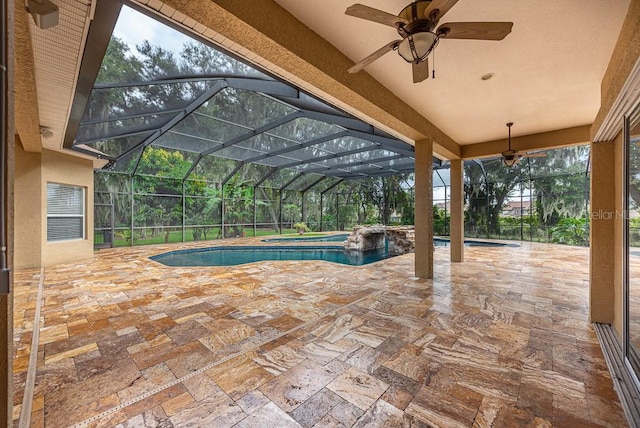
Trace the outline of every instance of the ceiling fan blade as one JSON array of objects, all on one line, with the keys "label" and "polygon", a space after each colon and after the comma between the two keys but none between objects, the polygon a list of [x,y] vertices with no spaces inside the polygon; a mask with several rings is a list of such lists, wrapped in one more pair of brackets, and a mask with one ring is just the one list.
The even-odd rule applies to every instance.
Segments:
[{"label": "ceiling fan blade", "polygon": [[519,155],[521,156],[531,158],[538,158],[545,157],[548,155],[545,153],[523,153]]},{"label": "ceiling fan blade", "polygon": [[405,19],[397,16],[371,7],[360,4],[354,4],[346,9],[345,14],[351,16],[379,23],[393,27],[396,27],[397,23],[407,24],[409,22]]},{"label": "ceiling fan blade", "polygon": [[513,26],[513,22],[449,22],[441,25],[436,32],[440,37],[448,39],[465,39],[488,40],[503,40],[511,31]]},{"label": "ceiling fan blade", "polygon": [[434,10],[439,10],[438,14],[436,18],[438,20],[446,13],[456,4],[458,0],[433,0],[425,10],[424,13],[425,18],[428,18],[430,13]]},{"label": "ceiling fan blade", "polygon": [[385,54],[395,49],[395,48],[400,42],[400,40],[394,40],[371,54],[356,64],[347,71],[350,73],[356,73],[374,61],[381,57]]},{"label": "ceiling fan blade", "polygon": [[429,71],[428,58],[425,58],[425,60],[417,63],[415,62],[412,63],[413,79],[413,83],[418,83],[423,81],[429,78]]}]

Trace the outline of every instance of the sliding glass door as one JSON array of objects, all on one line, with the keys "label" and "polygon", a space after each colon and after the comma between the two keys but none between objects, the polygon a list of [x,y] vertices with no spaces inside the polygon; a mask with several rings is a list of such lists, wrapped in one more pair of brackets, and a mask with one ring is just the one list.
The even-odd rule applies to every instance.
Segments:
[{"label": "sliding glass door", "polygon": [[624,346],[627,365],[636,376],[636,380],[640,378],[640,105],[632,114],[625,118],[625,176],[626,196],[627,208],[625,214],[625,255],[626,259],[625,268],[625,321]]}]

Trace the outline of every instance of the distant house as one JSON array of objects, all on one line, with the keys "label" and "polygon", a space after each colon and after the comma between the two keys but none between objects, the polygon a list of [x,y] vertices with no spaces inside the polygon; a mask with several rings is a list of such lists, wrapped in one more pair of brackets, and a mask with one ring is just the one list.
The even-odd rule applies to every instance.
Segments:
[{"label": "distant house", "polygon": [[439,202],[434,204],[434,206],[441,210],[445,210],[448,212],[450,212],[451,211],[450,202],[448,199],[446,202]]},{"label": "distant house", "polygon": [[531,201],[508,201],[504,206],[502,210],[502,215],[507,216],[516,217],[529,215],[531,211]]},{"label": "distant house", "polygon": [[389,220],[392,223],[400,223],[402,219],[402,215],[398,213],[398,212],[394,210],[390,215]]}]

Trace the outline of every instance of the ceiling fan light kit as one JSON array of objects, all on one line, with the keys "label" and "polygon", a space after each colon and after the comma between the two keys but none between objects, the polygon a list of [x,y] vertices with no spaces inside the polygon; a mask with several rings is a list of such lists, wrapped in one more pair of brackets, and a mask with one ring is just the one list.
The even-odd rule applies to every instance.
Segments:
[{"label": "ceiling fan light kit", "polygon": [[507,156],[502,158],[502,163],[507,167],[511,167],[515,165],[519,160],[516,156]]},{"label": "ceiling fan light kit", "polygon": [[362,4],[354,4],[344,12],[348,15],[389,26],[395,28],[401,38],[387,44],[359,62],[349,69],[349,73],[356,73],[388,52],[394,50],[406,61],[412,63],[414,84],[429,78],[428,57],[434,50],[441,39],[503,40],[511,31],[513,23],[509,22],[453,22],[442,24],[436,29],[441,18],[456,4],[458,0],[417,0],[406,6],[397,16]]},{"label": "ceiling fan light kit", "polygon": [[513,125],[512,121],[506,124],[508,128],[508,150],[501,153],[502,157],[502,163],[507,167],[511,167],[518,163],[521,159],[527,157],[527,158],[538,157],[545,157],[547,153],[522,153],[511,148],[511,128]]},{"label": "ceiling fan light kit", "polygon": [[420,32],[409,36],[408,36],[402,40],[398,46],[398,54],[408,62],[423,61],[435,47],[437,45],[438,39],[437,35],[431,32]]}]

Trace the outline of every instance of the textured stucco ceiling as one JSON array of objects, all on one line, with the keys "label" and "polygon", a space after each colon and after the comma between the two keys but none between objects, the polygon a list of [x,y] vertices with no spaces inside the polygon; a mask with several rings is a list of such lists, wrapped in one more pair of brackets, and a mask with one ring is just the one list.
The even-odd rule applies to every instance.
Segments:
[{"label": "textured stucco ceiling", "polygon": [[[517,136],[592,124],[600,105],[600,85],[628,8],[629,0],[574,0],[552,1],[494,0],[487,2],[460,0],[441,21],[514,21],[513,32],[504,41],[443,40],[435,51],[436,78],[417,84],[412,84],[411,67],[395,53],[389,53],[364,70],[458,142],[464,145],[498,139],[506,135],[506,122],[514,122],[513,135]],[[356,62],[398,36],[393,28],[344,15],[345,9],[357,1],[351,0],[275,0],[284,8]],[[358,0],[363,4],[396,14],[409,2],[403,0]],[[483,82],[480,77],[487,73],[496,73],[493,79]]]}]

